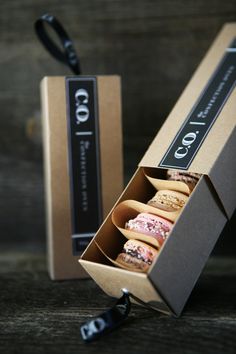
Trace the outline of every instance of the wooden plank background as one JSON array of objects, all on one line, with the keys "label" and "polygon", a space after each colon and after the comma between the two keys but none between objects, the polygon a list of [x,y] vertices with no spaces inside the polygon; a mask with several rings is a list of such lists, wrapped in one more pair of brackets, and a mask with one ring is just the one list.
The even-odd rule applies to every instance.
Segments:
[{"label": "wooden plank background", "polygon": [[236,258],[214,257],[209,261],[194,290],[181,317],[177,318],[149,310],[141,306],[133,305],[128,318],[120,328],[98,340],[88,344],[83,342],[80,333],[80,326],[92,317],[97,316],[112,307],[116,301],[104,293],[93,280],[89,279],[84,281],[72,280],[60,282],[50,282],[45,266],[45,258],[41,255],[15,251],[4,255],[0,250],[0,304],[1,308],[0,321],[1,336],[0,345],[0,352],[4,354],[22,354],[95,354],[99,353],[108,354],[141,354],[145,353],[152,354],[236,354],[236,343],[235,339],[236,329],[235,311],[236,305]]},{"label": "wooden plank background", "polygon": [[[122,75],[123,91],[123,124],[126,180],[131,175],[143,153],[161,125],[217,33],[225,22],[236,21],[236,0],[188,0],[144,0],[129,1],[123,0],[69,0],[64,2],[57,0],[38,0],[6,1],[0,0],[0,105],[1,109],[0,130],[0,161],[1,165],[0,182],[0,215],[1,245],[7,245],[17,242],[23,249],[30,243],[38,247],[43,247],[45,238],[42,157],[42,150],[39,113],[40,109],[39,94],[39,83],[44,75],[62,75],[70,73],[68,69],[51,58],[38,41],[33,30],[33,23],[38,16],[46,12],[52,13],[60,19],[73,39],[81,59],[83,74],[111,74],[116,73]],[[217,248],[217,252],[235,254],[236,243],[232,235],[232,229],[235,223],[235,216]]]}]

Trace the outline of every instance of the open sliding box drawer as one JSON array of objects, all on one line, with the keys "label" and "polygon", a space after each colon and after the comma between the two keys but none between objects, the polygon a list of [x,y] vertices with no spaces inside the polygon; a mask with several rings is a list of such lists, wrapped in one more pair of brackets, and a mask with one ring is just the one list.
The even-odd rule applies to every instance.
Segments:
[{"label": "open sliding box drawer", "polygon": [[[80,262],[90,275],[107,294],[117,297],[121,296],[121,289],[125,288],[143,301],[150,304],[158,310],[176,315],[180,314],[217,240],[225,224],[232,214],[235,208],[236,202],[235,184],[236,168],[235,162],[236,146],[235,116],[236,112],[236,24],[227,24],[218,36],[181,96],[174,108],[141,161],[137,170],[130,182],[92,241],[81,257]],[[187,202],[178,215],[173,219],[174,225],[147,273],[141,273],[119,268],[114,263],[118,254],[122,251],[124,244],[127,240],[126,236],[121,232],[127,220],[137,215],[141,211],[146,211],[148,200],[153,197],[157,190],[163,188],[161,183],[166,183],[166,173],[167,169],[196,173],[201,175]]]}]

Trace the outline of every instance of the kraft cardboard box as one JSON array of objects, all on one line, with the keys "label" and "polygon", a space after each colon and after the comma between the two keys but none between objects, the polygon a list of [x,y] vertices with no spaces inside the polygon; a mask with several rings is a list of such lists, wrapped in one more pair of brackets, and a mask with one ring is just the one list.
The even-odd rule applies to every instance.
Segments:
[{"label": "kraft cardboard box", "polygon": [[44,162],[46,202],[47,230],[47,248],[49,273],[52,279],[84,278],[89,276],[82,267],[78,267],[78,259],[92,238],[123,189],[122,131],[121,122],[121,95],[120,78],[116,76],[70,76],[68,77],[45,77],[41,83],[41,89],[43,132]]},{"label": "kraft cardboard box", "polygon": [[[231,217],[236,205],[235,187],[236,183],[236,166],[234,161],[236,153],[236,131],[235,127],[236,95],[235,85],[236,81],[236,23],[226,24],[212,45],[156,137],[148,149],[132,179],[103,224],[81,257],[80,262],[102,289],[111,296],[120,297],[122,288],[126,288],[130,293],[160,311],[179,316],[227,220]],[[182,211],[175,219],[174,227],[162,246],[158,255],[147,274],[129,271],[115,266],[114,262],[127,239],[120,231],[128,219],[137,215],[142,209],[141,204],[145,212],[147,201],[151,199],[158,189],[163,189],[167,182],[165,178],[167,169],[198,173],[202,175]]]}]

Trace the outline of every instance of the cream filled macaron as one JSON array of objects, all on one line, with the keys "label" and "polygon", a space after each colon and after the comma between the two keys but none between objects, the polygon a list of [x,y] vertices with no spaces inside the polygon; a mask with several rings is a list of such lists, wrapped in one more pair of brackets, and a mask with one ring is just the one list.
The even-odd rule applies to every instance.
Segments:
[{"label": "cream filled macaron", "polygon": [[130,220],[125,224],[125,228],[132,231],[156,238],[161,246],[170,232],[173,226],[172,222],[169,221],[163,218],[153,214],[149,213],[139,213],[136,218]]},{"label": "cream filled macaron", "polygon": [[182,182],[187,184],[190,190],[192,191],[197,183],[201,176],[201,174],[192,172],[187,172],[176,170],[169,170],[171,169],[167,170],[167,180],[176,181]]},{"label": "cream filled macaron", "polygon": [[159,190],[151,200],[149,200],[147,204],[153,207],[169,212],[175,212],[181,210],[187,202],[189,197],[182,193],[176,191],[168,190]]},{"label": "cream filled macaron", "polygon": [[158,250],[147,244],[138,240],[132,239],[130,239],[124,244],[122,252],[117,256],[116,261],[117,263],[126,268],[130,270],[135,271],[147,272],[149,268],[152,264],[154,260],[158,253]]}]

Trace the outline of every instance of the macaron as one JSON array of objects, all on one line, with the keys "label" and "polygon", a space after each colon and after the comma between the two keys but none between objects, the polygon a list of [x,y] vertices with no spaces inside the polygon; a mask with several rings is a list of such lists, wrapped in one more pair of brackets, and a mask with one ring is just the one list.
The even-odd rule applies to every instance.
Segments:
[{"label": "macaron", "polygon": [[190,190],[193,190],[194,188],[201,176],[201,174],[192,172],[185,172],[176,170],[172,170],[168,169],[167,172],[167,178],[168,180],[184,182],[185,183],[189,186]]},{"label": "macaron", "polygon": [[168,190],[159,190],[151,200],[149,200],[147,204],[149,205],[168,212],[175,212],[180,210],[186,203],[188,199],[188,197],[184,194],[176,191]]},{"label": "macaron", "polygon": [[130,220],[125,224],[125,228],[132,231],[156,238],[160,246],[161,246],[170,232],[173,226],[173,224],[169,221],[163,218],[153,214],[149,213],[139,213],[136,218]]},{"label": "macaron", "polygon": [[122,252],[117,256],[116,261],[119,264],[130,270],[135,271],[147,272],[154,260],[158,253],[158,250],[143,242],[134,239],[130,239],[124,244]]}]

